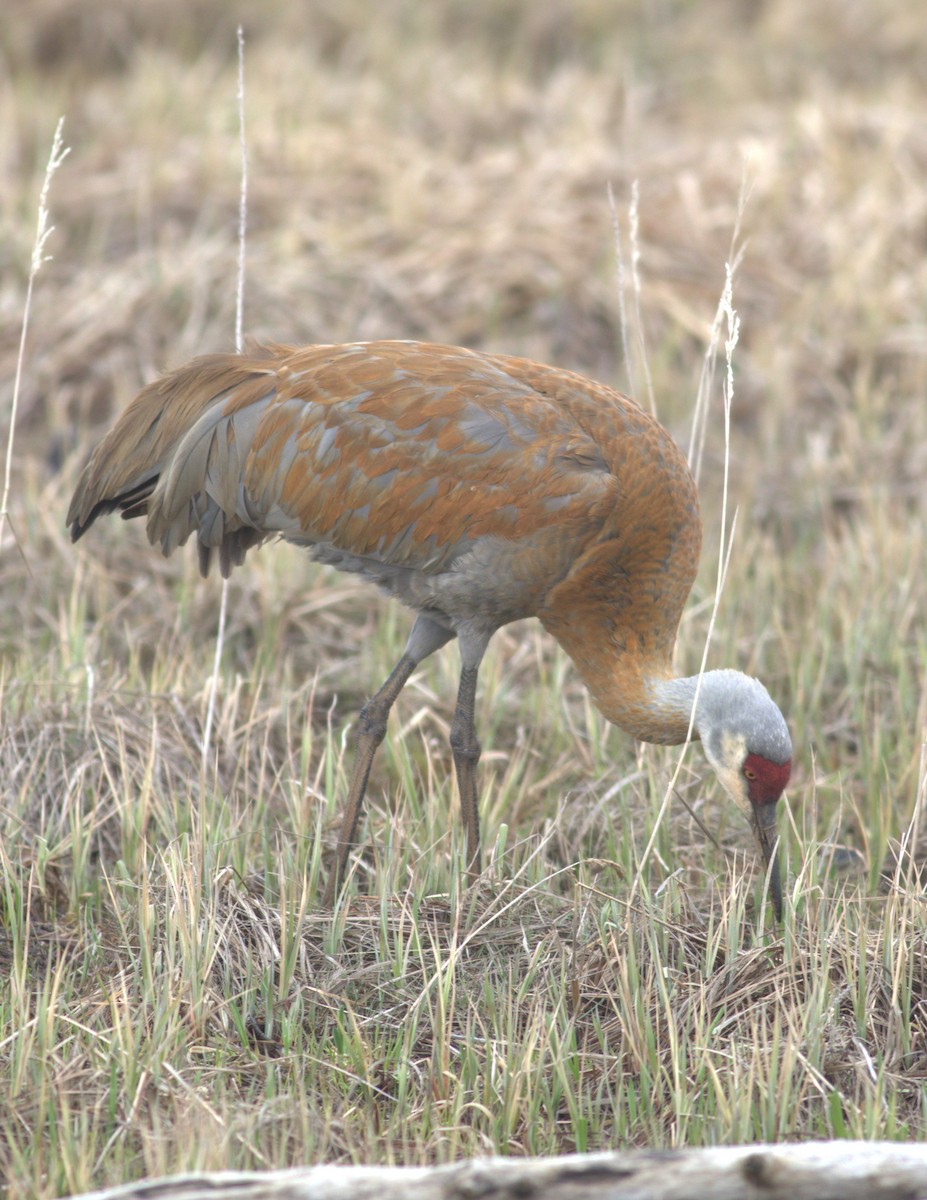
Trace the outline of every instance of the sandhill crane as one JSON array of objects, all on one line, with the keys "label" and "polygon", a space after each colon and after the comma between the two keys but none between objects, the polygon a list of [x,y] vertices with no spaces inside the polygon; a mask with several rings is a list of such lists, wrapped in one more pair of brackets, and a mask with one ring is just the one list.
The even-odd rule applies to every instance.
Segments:
[{"label": "sandhill crane", "polygon": [[790,777],[792,748],[786,722],[761,682],[734,670],[715,670],[689,679],[675,676],[672,655],[679,619],[695,575],[702,540],[697,492],[686,462],[666,430],[625,395],[573,373],[512,357],[417,342],[387,341],[306,347],[260,346],[245,354],[201,356],[143,389],[94,451],[78,482],[66,520],[76,541],[100,514],[119,508],[124,519],[146,516],[148,537],[168,555],[196,533],[201,572],[207,575],[215,550],[225,577],[251,547],[274,535],[310,549],[316,559],[372,581],[417,612],[404,652],[387,680],[360,711],[353,774],[326,899],[334,900],[354,843],[371,765],[394,701],[419,662],[456,636],[462,667],[450,735],[472,875],[481,869],[476,769],[481,749],[473,724],[477,673],[489,640],[501,625],[536,616],[570,656],[603,716],[642,741],[675,745],[686,740],[697,698],[693,729],[724,789],[749,818],[765,863],[777,917],[782,912],[776,845],[776,804]]}]

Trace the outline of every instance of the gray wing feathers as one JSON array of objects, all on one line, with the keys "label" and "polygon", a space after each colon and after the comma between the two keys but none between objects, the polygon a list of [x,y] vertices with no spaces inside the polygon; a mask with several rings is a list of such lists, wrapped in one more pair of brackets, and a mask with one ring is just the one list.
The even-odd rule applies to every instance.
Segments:
[{"label": "gray wing feathers", "polygon": [[221,546],[228,535],[252,523],[244,495],[243,480],[245,465],[258,424],[272,398],[272,393],[265,400],[226,415],[218,405],[204,413],[184,436],[171,457],[169,468],[162,476],[151,498],[147,526],[149,541],[160,542],[165,556],[184,543],[195,530],[204,546]]}]

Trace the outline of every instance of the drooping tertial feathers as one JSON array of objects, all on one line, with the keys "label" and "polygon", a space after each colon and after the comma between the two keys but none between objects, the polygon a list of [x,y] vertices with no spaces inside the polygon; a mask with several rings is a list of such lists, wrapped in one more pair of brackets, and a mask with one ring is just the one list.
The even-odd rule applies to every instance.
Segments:
[{"label": "drooping tertial feathers", "polygon": [[196,359],[143,389],[99,445],[81,475],[67,517],[75,541],[100,514],[119,508],[124,518],[146,516],[148,536],[168,554],[195,534],[204,575],[216,553],[223,576],[242,561],[248,549],[274,534],[310,549],[317,559],[368,578],[418,613],[405,650],[389,679],[361,710],[354,770],[329,893],[333,898],[354,841],[370,767],[395,698],[418,663],[454,636],[459,640],[462,665],[451,740],[467,836],[469,868],[480,869],[476,766],[481,752],[473,721],[477,672],[488,642],[500,625],[535,616],[567,651],[604,716],[639,739],[661,743],[684,742],[691,722],[726,792],[749,816],[766,863],[777,912],[782,904],[774,851],[776,803],[789,778],[792,746],[782,714],[759,682],[729,669],[681,679],[671,670],[675,632],[697,568],[701,537],[697,492],[685,460],[668,433],[632,400],[575,374],[522,359],[414,342],[375,342],[301,348],[266,346],[244,355],[213,355]]}]

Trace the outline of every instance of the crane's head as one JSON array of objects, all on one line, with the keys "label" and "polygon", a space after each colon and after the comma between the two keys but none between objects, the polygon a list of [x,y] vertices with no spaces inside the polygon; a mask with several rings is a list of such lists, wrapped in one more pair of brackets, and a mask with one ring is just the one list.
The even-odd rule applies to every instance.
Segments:
[{"label": "crane's head", "polygon": [[768,870],[770,892],[777,918],[782,918],[782,893],[776,842],[777,803],[789,780],[792,754],[791,738],[783,716],[765,688],[758,680],[731,669],[706,672],[701,681],[695,723],[707,757],[727,793],[749,819]]}]

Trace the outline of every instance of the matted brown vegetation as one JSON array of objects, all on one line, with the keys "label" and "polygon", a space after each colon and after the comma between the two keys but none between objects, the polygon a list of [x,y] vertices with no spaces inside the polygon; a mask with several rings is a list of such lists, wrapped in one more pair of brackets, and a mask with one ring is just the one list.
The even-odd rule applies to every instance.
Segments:
[{"label": "matted brown vegetation", "polygon": [[[97,434],[143,382],[194,353],[233,345],[239,176],[234,5],[36,0],[15,4],[0,26],[0,381],[7,414],[42,170],[59,114],[72,152],[53,182],[51,254],[37,279],[18,420],[11,519],[2,547],[0,810],[0,1061],[8,1103],[0,1120],[0,1168],[12,1196],[53,1196],[159,1172],[327,1161],[435,1162],[466,1155],[844,1136],[917,1139],[925,1133],[926,938],[918,859],[896,853],[880,877],[889,841],[920,833],[927,709],[927,401],[927,32],[918,9],[887,2],[649,7],[604,3],[274,3],[246,15],[250,190],[245,329],[294,342],[394,336],[458,342],[546,359],[647,395],[639,353],[622,363],[608,182],[625,230],[632,180],[638,180],[642,328],[658,412],[684,445],[746,175],[731,471],[738,534],[710,659],[760,674],[790,718],[797,766],[782,823],[791,899],[784,929],[772,930],[753,871],[750,833],[716,793],[695,750],[648,864],[639,863],[677,754],[635,745],[599,719],[559,651],[527,624],[501,631],[480,678],[488,873],[472,894],[458,891],[460,856],[447,738],[457,668],[452,650],[424,665],[404,693],[377,768],[355,881],[333,919],[316,900],[344,786],[351,720],[402,648],[407,615],[286,546],[264,547],[233,576],[211,769],[200,769],[219,584],[198,580],[193,553],[162,561],[137,528],[104,521],[72,548],[62,522],[77,470]],[[716,573],[723,427],[711,417],[701,473],[707,550],[679,645],[683,665],[698,666]],[[864,870],[839,873],[854,851]]]}]

